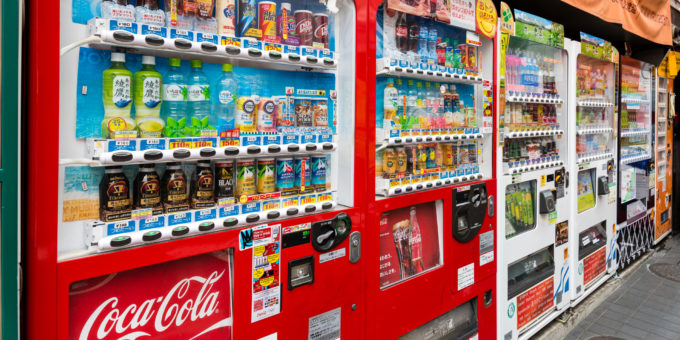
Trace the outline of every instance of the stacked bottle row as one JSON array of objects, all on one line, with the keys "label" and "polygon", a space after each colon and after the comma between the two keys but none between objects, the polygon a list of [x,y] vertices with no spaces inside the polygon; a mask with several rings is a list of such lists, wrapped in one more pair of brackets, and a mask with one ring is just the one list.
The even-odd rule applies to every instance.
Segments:
[{"label": "stacked bottle row", "polygon": [[639,135],[637,136],[633,136],[622,138],[620,142],[621,144],[620,152],[622,157],[645,155],[649,155],[648,148],[648,135]]},{"label": "stacked bottle row", "polygon": [[328,14],[324,12],[313,13],[305,6],[299,6],[293,11],[292,3],[286,2],[279,3],[272,1],[240,0],[188,0],[179,1],[173,0],[165,0],[164,4],[157,0],[137,0],[137,7],[131,5],[129,0],[105,0],[102,4],[102,17],[106,18],[157,26],[164,26],[180,30],[201,32],[229,37],[245,37],[275,43],[281,43],[289,45],[329,48],[329,27]]},{"label": "stacked bottle row", "polygon": [[558,129],[559,125],[557,117],[557,107],[553,104],[546,104],[524,103],[511,102],[506,104],[504,119],[504,125],[512,128],[527,129],[539,129],[543,128]]},{"label": "stacked bottle row", "polygon": [[[220,133],[236,128],[245,133],[274,133],[280,128],[302,127],[307,128],[329,128],[328,102],[325,98],[295,97],[280,95],[272,96],[268,87],[250,81],[236,80],[231,63],[222,65],[222,75],[212,84],[204,72],[201,60],[191,60],[191,72],[187,76],[181,71],[181,59],[169,58],[169,69],[163,77],[155,68],[155,58],[151,56],[142,56],[142,69],[133,75],[125,65],[125,54],[113,52],[111,56],[111,66],[103,72],[103,93],[104,115],[101,128],[103,138],[113,138],[122,133],[129,137],[131,131],[143,138],[174,137],[193,136],[197,137],[216,136]],[[135,118],[130,117],[133,101],[135,109]]]},{"label": "stacked bottle row", "polygon": [[470,74],[475,74],[479,72],[478,65],[477,46],[467,44],[461,36],[462,43],[453,38],[445,36],[445,28],[440,24],[433,21],[399,12],[397,16],[394,40],[397,49],[392,50],[390,45],[386,46],[385,50],[394,54],[395,59],[405,61],[413,68],[428,69],[432,66],[442,66],[455,69],[457,73]]},{"label": "stacked bottle row", "polygon": [[247,159],[215,161],[213,165],[210,160],[198,161],[192,176],[188,177],[182,164],[178,162],[168,162],[161,177],[154,164],[144,164],[140,165],[132,187],[121,166],[106,167],[104,176],[99,184],[100,202],[100,220],[107,221],[129,219],[133,210],[151,209],[153,215],[186,211],[190,209],[201,209],[214,207],[225,199],[230,199],[231,204],[235,204],[235,199],[244,196],[280,192],[282,196],[293,196],[305,193],[328,191],[327,171],[328,161],[326,154],[300,157]]},{"label": "stacked bottle row", "polygon": [[589,134],[587,135],[580,135],[576,137],[576,150],[578,157],[584,157],[604,154],[612,151],[609,149],[611,134]]},{"label": "stacked bottle row", "polygon": [[384,118],[383,127],[394,129],[445,129],[461,127],[477,127],[477,121],[474,106],[467,106],[457,91],[457,86],[462,87],[471,85],[455,85],[416,81],[410,79],[405,82],[399,78],[388,78],[384,93]]},{"label": "stacked bottle row", "polygon": [[644,106],[648,107],[648,104],[630,104],[626,106],[626,108],[621,110],[621,129],[625,131],[626,130],[642,130],[650,128],[649,124],[650,124],[649,114],[646,110],[641,108]]},{"label": "stacked bottle row", "polygon": [[542,162],[559,160],[559,156],[556,141],[551,135],[546,137],[538,137],[511,139],[505,139],[505,144],[503,148],[503,162],[513,165],[528,165]]},{"label": "stacked bottle row", "polygon": [[510,223],[506,227],[507,229],[506,234],[510,235],[510,236],[528,229],[532,229],[535,225],[535,213],[533,185],[527,185],[529,183],[522,183],[526,185],[523,185],[512,184],[507,187],[505,198],[506,220]]},{"label": "stacked bottle row", "polygon": [[561,61],[543,55],[539,52],[534,52],[521,49],[507,51],[506,60],[506,85],[510,95],[525,95],[537,97],[555,98],[559,98],[556,86],[556,65]]},{"label": "stacked bottle row", "polygon": [[602,107],[579,106],[577,109],[577,115],[576,119],[577,125],[579,129],[586,128],[612,128],[610,117],[610,109]]},{"label": "stacked bottle row", "polygon": [[444,172],[461,170],[478,165],[478,150],[476,142],[461,142],[457,143],[432,143],[399,147],[389,147],[377,153],[376,168],[376,176],[389,179],[422,174],[428,171],[435,171]]}]

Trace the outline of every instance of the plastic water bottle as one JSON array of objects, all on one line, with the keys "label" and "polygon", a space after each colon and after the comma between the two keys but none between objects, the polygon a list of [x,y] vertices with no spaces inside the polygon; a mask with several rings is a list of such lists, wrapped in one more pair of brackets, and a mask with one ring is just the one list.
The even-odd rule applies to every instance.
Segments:
[{"label": "plastic water bottle", "polygon": [[402,128],[410,129],[414,123],[414,120],[416,116],[417,108],[418,104],[417,97],[417,92],[413,80],[408,80],[407,84],[408,84],[406,103],[406,113],[408,124]]},{"label": "plastic water bottle", "polygon": [[125,54],[113,52],[111,55],[111,66],[102,72],[103,90],[102,97],[105,115],[101,125],[102,138],[113,138],[116,131],[130,131],[135,129],[135,121],[131,119],[132,95],[133,88],[132,77],[132,73],[125,67]]},{"label": "plastic water bottle", "polygon": [[188,125],[189,131],[188,135],[193,136],[201,136],[202,131],[215,130],[210,121],[210,87],[208,78],[202,70],[202,60],[191,60],[191,71],[188,83],[188,111],[190,116]]},{"label": "plastic water bottle", "polygon": [[142,56],[142,69],[134,74],[134,99],[136,113],[135,118],[139,133],[141,138],[156,138],[160,137],[165,123],[160,117],[161,101],[161,85],[162,87],[161,74],[155,70],[155,56]]},{"label": "plastic water bottle", "polygon": [[427,59],[429,58],[428,43],[428,37],[429,39],[428,31],[428,27],[422,23],[420,26],[418,45],[418,55],[419,53],[421,63],[427,63]]},{"label": "plastic water bottle", "polygon": [[187,98],[187,84],[186,79],[180,68],[182,61],[178,58],[169,58],[169,69],[163,77],[162,92],[161,117],[165,122],[165,127],[162,134],[166,137],[185,137]]},{"label": "plastic water bottle", "polygon": [[223,64],[222,67],[223,74],[217,81],[213,88],[217,94],[213,98],[213,112],[212,110],[213,119],[216,123],[217,130],[219,133],[230,130],[235,128],[235,109],[238,85],[232,73],[233,67],[231,64]]},{"label": "plastic water bottle", "polygon": [[428,47],[428,57],[430,61],[430,63],[437,64],[437,50],[436,52],[437,46],[437,29],[433,27],[432,26],[429,30]]},{"label": "plastic water bottle", "polygon": [[404,101],[406,97],[406,92],[401,78],[397,78],[395,81],[395,87],[397,90],[397,108],[395,120],[396,124],[401,124],[405,116],[405,105]]}]

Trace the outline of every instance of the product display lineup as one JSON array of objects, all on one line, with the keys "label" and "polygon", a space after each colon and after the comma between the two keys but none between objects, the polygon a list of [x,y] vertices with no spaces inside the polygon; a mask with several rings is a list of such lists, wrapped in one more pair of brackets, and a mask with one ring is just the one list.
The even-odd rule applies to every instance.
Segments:
[{"label": "product display lineup", "polygon": [[[656,166],[671,159],[670,151],[659,149],[668,124],[658,118],[660,86],[670,88],[653,65],[619,55],[609,42],[581,32],[579,41],[564,36],[563,25],[501,4],[500,19],[491,0],[382,1],[373,16],[358,16],[366,5],[349,1],[185,0],[73,0],[62,41],[77,41],[59,60],[76,70],[59,73],[59,86],[72,86],[59,98],[59,122],[72,127],[59,134],[57,265],[114,260],[128,252],[142,258],[175,247],[188,256],[121,269],[117,274],[102,269],[97,274],[132,282],[144,267],[159,275],[172,263],[191,271],[191,279],[169,270],[167,275],[181,287],[179,299],[203,284],[194,308],[216,308],[199,316],[202,328],[178,335],[189,337],[217,330],[231,339],[237,328],[262,327],[248,336],[261,338],[271,327],[264,319],[292,320],[291,310],[306,324],[300,330],[272,321],[281,338],[355,338],[357,296],[365,293],[372,328],[386,338],[418,339],[430,334],[445,337],[527,339],[586,296],[654,241],[646,237],[655,218]],[[98,278],[79,274],[76,280],[66,277],[71,301],[87,312],[91,308],[84,296],[102,294],[100,288],[84,289]],[[347,294],[318,302],[319,311],[307,312],[309,299],[361,277],[365,285],[346,287]],[[102,320],[72,321],[86,314],[69,309],[69,334],[86,334]],[[395,298],[414,291],[422,292],[424,304],[410,307]],[[368,47],[369,63],[363,61],[367,19],[376,40]],[[139,324],[128,330],[158,336],[170,334]],[[231,298],[218,308],[212,304],[221,288]],[[356,263],[380,274],[363,276]],[[405,321],[404,308],[420,316]],[[120,305],[144,306],[121,298]],[[370,101],[355,100],[370,91]],[[119,338],[128,331],[111,328]],[[245,291],[251,296],[230,300]],[[209,319],[212,311],[223,320]]]}]

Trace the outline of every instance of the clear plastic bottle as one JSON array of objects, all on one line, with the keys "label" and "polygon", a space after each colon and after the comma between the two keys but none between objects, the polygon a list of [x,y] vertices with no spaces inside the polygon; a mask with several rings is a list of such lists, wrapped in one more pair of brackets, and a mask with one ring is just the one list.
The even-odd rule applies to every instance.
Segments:
[{"label": "clear plastic bottle", "polygon": [[169,58],[169,69],[163,77],[162,92],[161,114],[162,118],[166,123],[162,134],[166,137],[185,137],[186,120],[187,94],[188,89],[186,79],[180,68],[182,61],[178,58]]},{"label": "clear plastic bottle", "polygon": [[[396,117],[398,101],[398,90],[394,86],[394,78],[388,78],[386,86],[384,90],[384,98],[383,102],[384,114],[383,120],[388,121],[397,122]],[[393,126],[382,126],[388,129]]]},{"label": "clear plastic bottle", "polygon": [[188,83],[188,111],[190,116],[188,129],[189,131],[188,135],[193,136],[200,136],[207,131],[212,130],[216,130],[210,122],[210,86],[208,78],[202,70],[202,60],[191,60],[191,71]]},{"label": "clear plastic bottle", "polygon": [[437,53],[437,43],[438,33],[436,28],[432,27],[429,29],[428,38],[428,58],[430,63],[436,65],[438,60]]},{"label": "clear plastic bottle", "polygon": [[429,36],[428,29],[427,25],[421,23],[419,32],[418,49],[418,54],[420,58],[420,62],[426,64],[429,57],[428,42]]},{"label": "clear plastic bottle", "polygon": [[427,128],[426,114],[427,108],[426,104],[427,102],[427,95],[423,87],[422,82],[416,82],[417,100],[417,109],[415,114],[417,118],[417,122],[415,128],[420,128],[422,129]]},{"label": "clear plastic bottle", "polygon": [[151,56],[142,56],[142,69],[134,74],[134,79],[135,119],[139,132],[141,138],[157,138],[161,136],[165,123],[160,117],[161,99],[161,85],[162,87],[161,74],[155,70],[155,57]]},{"label": "clear plastic bottle", "polygon": [[406,101],[406,113],[408,125],[404,128],[410,129],[414,123],[414,121],[417,115],[418,104],[418,100],[417,91],[413,80],[408,80],[407,84],[408,84],[407,96]]},{"label": "clear plastic bottle", "polygon": [[226,131],[234,129],[235,112],[238,84],[233,74],[233,66],[230,64],[223,64],[222,67],[223,74],[217,81],[213,87],[217,95],[213,97],[213,108],[212,112],[213,118],[212,120],[216,122],[217,131],[220,132]]},{"label": "clear plastic bottle", "polygon": [[102,138],[113,138],[116,131],[129,131],[135,129],[135,122],[131,119],[132,93],[133,88],[132,77],[132,73],[125,67],[125,54],[113,52],[111,55],[111,66],[107,69],[103,71],[102,79],[103,83],[102,85],[103,91],[102,97],[105,115],[101,125]]},{"label": "clear plastic bottle", "polygon": [[405,91],[402,79],[398,78],[395,81],[395,87],[397,90],[397,109],[395,119],[395,123],[401,126],[402,123],[405,116],[405,107],[406,91]]}]

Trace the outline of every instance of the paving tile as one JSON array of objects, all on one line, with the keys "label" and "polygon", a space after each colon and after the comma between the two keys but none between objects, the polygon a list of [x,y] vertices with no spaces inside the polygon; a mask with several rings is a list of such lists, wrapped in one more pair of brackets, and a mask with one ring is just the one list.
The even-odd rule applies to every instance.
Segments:
[{"label": "paving tile", "polygon": [[619,319],[615,318],[610,318],[610,316],[608,315],[604,315],[598,319],[597,323],[598,325],[602,325],[609,328],[616,329],[620,328],[624,323],[624,320]]},{"label": "paving tile", "polygon": [[642,339],[643,338],[647,335],[648,331],[643,329],[637,328],[630,325],[624,325],[618,330],[622,333],[627,334],[638,339]]},{"label": "paving tile", "polygon": [[617,305],[625,307],[630,310],[631,309],[636,309],[644,300],[643,298],[632,296],[624,296],[615,302]]},{"label": "paving tile", "polygon": [[579,339],[583,340],[587,340],[591,338],[599,336],[600,335],[595,333],[587,331],[586,329],[579,337]]},{"label": "paving tile", "polygon": [[642,311],[649,314],[656,314],[670,311],[672,307],[671,306],[655,301],[647,300],[642,302],[639,306],[638,311]]},{"label": "paving tile", "polygon": [[617,330],[614,328],[609,327],[605,326],[602,322],[597,322],[585,330],[594,333],[598,335],[603,335],[603,336],[607,335],[612,336],[616,334]]},{"label": "paving tile", "polygon": [[680,336],[677,332],[665,329],[666,328],[657,327],[655,327],[649,330],[653,334],[650,334],[650,338],[662,337],[666,339],[675,339]]},{"label": "paving tile", "polygon": [[652,329],[656,327],[656,325],[652,322],[645,320],[641,320],[634,317],[625,322],[627,326],[629,326],[648,332]]}]

